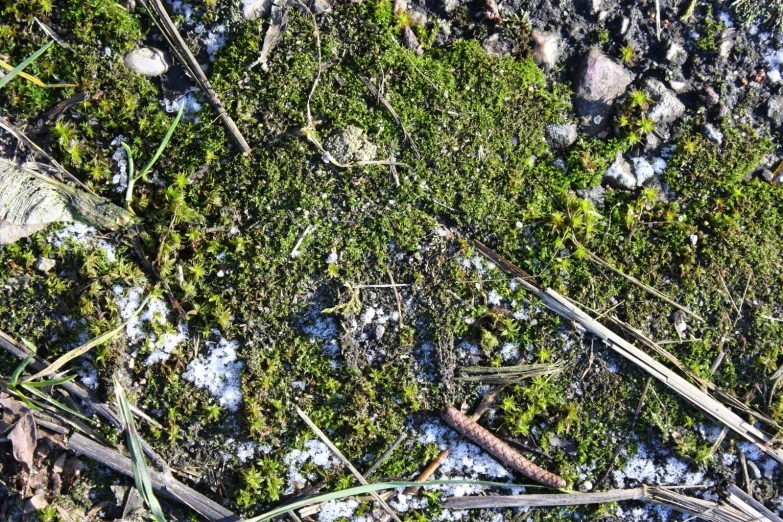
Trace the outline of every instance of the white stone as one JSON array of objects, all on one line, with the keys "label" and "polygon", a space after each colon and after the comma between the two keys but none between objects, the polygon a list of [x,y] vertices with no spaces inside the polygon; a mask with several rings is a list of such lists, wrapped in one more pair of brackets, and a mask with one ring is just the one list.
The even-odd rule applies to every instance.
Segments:
[{"label": "white stone", "polygon": [[133,50],[126,54],[123,60],[126,67],[133,72],[144,76],[153,77],[158,76],[166,72],[169,66],[169,62],[165,54],[161,50],[151,47],[146,47]]}]

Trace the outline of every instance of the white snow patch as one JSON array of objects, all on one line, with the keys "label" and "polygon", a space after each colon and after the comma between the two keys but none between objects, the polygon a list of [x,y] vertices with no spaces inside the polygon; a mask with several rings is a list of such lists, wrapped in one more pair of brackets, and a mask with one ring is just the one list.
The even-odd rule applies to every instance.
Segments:
[{"label": "white snow patch", "polygon": [[64,245],[70,240],[75,242],[81,245],[87,249],[95,250],[96,249],[101,250],[105,255],[108,262],[112,263],[116,261],[116,254],[115,247],[107,241],[101,238],[97,237],[98,233],[96,229],[91,226],[78,222],[74,222],[68,224],[62,229],[55,232],[51,238],[51,242],[56,248]]},{"label": "white snow patch", "polygon": [[686,485],[709,484],[713,483],[708,479],[706,480],[703,472],[697,470],[692,472],[688,471],[690,465],[672,455],[664,448],[658,448],[642,443],[639,447],[637,455],[628,459],[624,468],[613,471],[613,475],[616,482],[628,486],[630,481],[652,485]]},{"label": "white snow patch", "polygon": [[783,64],[783,50],[771,50],[763,57],[768,67],[767,78],[772,84],[781,83],[783,80],[781,75]]},{"label": "white snow patch", "polygon": [[490,305],[494,305],[499,306],[501,303],[501,297],[498,293],[498,292],[494,290],[490,290],[487,295],[487,301]]},{"label": "white snow patch", "polygon": [[216,397],[220,405],[233,413],[237,410],[242,401],[240,386],[240,374],[244,365],[238,358],[236,353],[239,346],[238,341],[229,341],[221,337],[217,330],[212,330],[213,335],[220,339],[216,342],[206,342],[212,347],[208,356],[200,355],[188,365],[188,370],[183,374],[184,378],[199,387],[208,389],[212,395]]},{"label": "white snow patch", "polygon": [[167,113],[177,113],[182,105],[184,104],[183,119],[195,122],[199,121],[197,114],[201,109],[202,105],[197,99],[194,94],[190,93],[175,99],[170,99],[164,96],[163,102],[162,103]]},{"label": "white snow patch", "polygon": [[515,362],[519,359],[520,355],[520,349],[518,343],[513,343],[509,342],[504,344],[501,349],[500,353],[502,357],[504,362]]},{"label": "white snow patch", "polygon": [[339,459],[335,457],[326,445],[322,442],[318,440],[310,440],[304,443],[304,450],[294,449],[283,457],[283,461],[288,468],[288,475],[287,488],[283,495],[289,495],[306,486],[308,482],[316,479],[318,474],[312,473],[305,475],[303,469],[305,463],[310,462],[316,466],[324,468],[335,468],[341,465]]}]

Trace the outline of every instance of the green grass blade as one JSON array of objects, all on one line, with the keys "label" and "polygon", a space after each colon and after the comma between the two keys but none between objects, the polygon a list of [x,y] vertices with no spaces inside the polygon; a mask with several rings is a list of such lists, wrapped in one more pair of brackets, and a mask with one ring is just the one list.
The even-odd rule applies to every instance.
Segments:
[{"label": "green grass blade", "polygon": [[93,348],[102,344],[108,341],[122,331],[127,325],[132,320],[142,312],[151,297],[147,296],[136,311],[125,321],[117,327],[110,331],[104,333],[89,341],[83,345],[68,352],[57,359],[53,362],[45,369],[26,379],[24,382],[28,382],[40,378],[56,373],[59,369],[72,360],[85,354]]},{"label": "green grass blade", "polygon": [[[140,172],[138,176],[134,179],[138,180],[147,174],[151,169],[154,164],[159,158],[170,140],[183,114],[185,104],[184,100],[174,120],[168,130],[156,152],[152,159],[148,163]],[[129,181],[131,179],[129,175]]]},{"label": "green grass blade", "polygon": [[123,389],[118,379],[114,377],[115,392],[119,411],[125,428],[128,448],[130,453],[135,484],[137,489],[148,506],[157,522],[166,522],[161,507],[156,498],[153,491],[151,474],[144,455],[140,438],[136,429],[131,410]]},{"label": "green grass blade", "polygon": [[36,354],[32,353],[26,357],[15,369],[12,375],[10,382],[10,387],[13,388],[17,387],[19,377],[24,369],[34,357]]},{"label": "green grass blade", "polygon": [[55,42],[50,41],[43,46],[17,66],[7,74],[0,79],[0,89],[5,86],[5,84],[12,80],[15,77],[26,67],[35,60],[47,50]]},{"label": "green grass blade", "polygon": [[530,485],[525,485],[482,481],[460,480],[437,480],[428,482],[400,481],[376,483],[354,487],[313,497],[286,505],[272,510],[256,517],[244,520],[244,522],[261,522],[310,505],[376,492],[381,490],[394,489],[402,487],[417,486],[448,485],[480,485],[504,488],[525,487],[535,487]]},{"label": "green grass blade", "polygon": [[72,375],[59,379],[51,380],[47,381],[29,382],[26,381],[22,383],[24,387],[33,387],[37,388],[44,387],[60,385],[75,379],[76,375]]},{"label": "green grass blade", "polygon": [[32,387],[27,384],[22,384],[21,388],[30,393],[60,409],[68,413],[89,422],[91,420],[80,413],[65,405],[34,387]]},{"label": "green grass blade", "polygon": [[125,142],[121,142],[121,145],[125,151],[128,159],[127,170],[128,180],[132,179],[134,176],[134,164],[133,160],[132,151],[129,145]]}]

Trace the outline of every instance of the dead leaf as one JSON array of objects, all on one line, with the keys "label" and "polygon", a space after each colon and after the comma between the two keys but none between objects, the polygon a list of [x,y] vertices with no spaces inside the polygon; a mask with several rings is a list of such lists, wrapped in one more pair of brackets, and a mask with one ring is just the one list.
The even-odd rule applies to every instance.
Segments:
[{"label": "dead leaf", "polygon": [[12,398],[11,397],[0,399],[0,405],[12,415],[19,416],[25,415],[30,411],[28,407],[23,403]]},{"label": "dead leaf", "polygon": [[36,512],[44,508],[49,506],[49,502],[46,498],[44,494],[38,494],[26,500],[24,507],[24,514],[31,514]]},{"label": "dead leaf", "polygon": [[37,428],[31,413],[22,416],[9,434],[8,438],[11,442],[13,446],[13,456],[16,461],[25,465],[28,471],[32,471],[33,463],[34,453],[37,442]]}]

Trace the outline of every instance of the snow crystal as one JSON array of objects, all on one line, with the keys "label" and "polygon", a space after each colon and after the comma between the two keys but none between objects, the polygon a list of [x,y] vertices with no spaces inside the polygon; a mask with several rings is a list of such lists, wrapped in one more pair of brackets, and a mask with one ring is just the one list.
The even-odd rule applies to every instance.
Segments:
[{"label": "snow crystal", "polygon": [[501,303],[501,297],[498,293],[498,292],[494,290],[490,290],[487,295],[487,301],[490,305],[494,305],[499,306]]},{"label": "snow crystal", "polygon": [[748,442],[740,442],[738,445],[747,458],[757,464],[766,478],[771,478],[775,472],[779,467],[776,461],[769,457],[755,444]]},{"label": "snow crystal", "polygon": [[500,353],[502,357],[504,362],[515,362],[519,359],[520,355],[519,343],[513,343],[509,342],[504,344],[501,349]]},{"label": "snow crystal", "polygon": [[182,105],[184,104],[183,119],[195,122],[198,122],[198,118],[197,114],[201,109],[202,105],[199,102],[194,94],[188,94],[174,99],[170,99],[164,96],[163,103],[166,112],[171,113],[177,113]]},{"label": "snow crystal", "polygon": [[226,26],[221,24],[214,27],[207,31],[200,23],[195,30],[196,34],[201,35],[206,33],[202,40],[202,42],[206,49],[209,56],[209,61],[214,61],[216,53],[227,43]]},{"label": "snow crystal", "polygon": [[250,442],[238,443],[235,449],[235,454],[240,463],[244,463],[250,459],[254,457],[256,449],[256,443],[249,441]]},{"label": "snow crystal", "polygon": [[98,376],[96,368],[87,360],[82,360],[81,368],[77,371],[80,377],[83,385],[91,389],[96,389],[98,382]]},{"label": "snow crystal", "polygon": [[631,158],[633,163],[638,186],[641,185],[646,181],[655,175],[655,171],[651,163],[644,157]]},{"label": "snow crystal", "polygon": [[221,337],[218,331],[213,329],[212,333],[219,338],[218,342],[207,342],[206,345],[212,345],[208,356],[200,355],[188,365],[187,370],[182,377],[191,382],[198,387],[208,389],[212,395],[217,398],[219,404],[232,412],[236,412],[242,400],[240,385],[240,373],[244,365],[238,360],[236,351],[239,347],[238,341],[229,341]]},{"label": "snow crystal", "polygon": [[128,321],[126,328],[127,337],[131,343],[138,343],[146,341],[152,352],[144,362],[148,365],[168,360],[177,347],[188,340],[188,329],[186,324],[180,322],[176,332],[166,332],[159,335],[151,331],[154,326],[167,327],[170,310],[166,302],[158,298],[151,298],[140,315],[132,317],[141,304],[142,290],[138,288],[125,288],[120,285],[116,285],[112,288],[122,319]]},{"label": "snow crystal", "polygon": [[119,172],[113,175],[112,180],[112,184],[117,185],[114,189],[118,192],[125,192],[128,180],[128,174],[127,169],[128,167],[127,154],[123,147],[119,145],[123,141],[123,136],[121,135],[114,139],[111,143],[113,146],[117,146],[111,158],[117,163],[117,165]]},{"label": "snow crystal", "polygon": [[321,509],[319,513],[318,522],[334,522],[345,519],[349,519],[353,522],[370,522],[371,519],[364,516],[352,517],[359,505],[357,500],[352,499],[345,501],[329,501],[321,505]]}]

